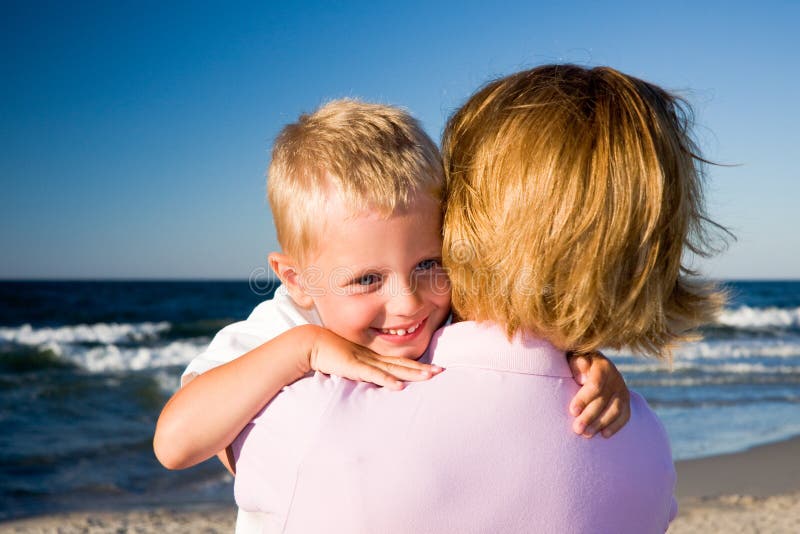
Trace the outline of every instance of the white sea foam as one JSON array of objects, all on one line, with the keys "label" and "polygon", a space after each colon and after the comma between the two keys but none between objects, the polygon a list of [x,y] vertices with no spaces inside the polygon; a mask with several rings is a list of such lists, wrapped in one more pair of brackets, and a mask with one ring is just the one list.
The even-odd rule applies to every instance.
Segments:
[{"label": "white sea foam", "polygon": [[157,338],[159,334],[169,329],[171,325],[167,322],[145,322],[141,323],[105,323],[70,325],[52,328],[48,327],[34,328],[28,324],[17,327],[0,327],[0,340],[21,345],[41,346],[51,343],[98,343],[105,344],[127,342],[138,342]]},{"label": "white sea foam", "polygon": [[[785,365],[777,366],[760,363],[741,363],[715,362],[708,364],[703,364],[691,361],[683,361],[675,360],[671,368],[671,372],[695,372],[715,374],[740,375],[800,375],[800,365]],[[633,376],[643,373],[670,373],[670,367],[665,363],[655,363],[650,360],[637,363],[617,364],[618,369],[623,373]],[[702,378],[700,382],[706,383],[708,379]],[[689,383],[673,384],[676,385],[690,385]]]},{"label": "white sea foam", "polygon": [[800,327],[800,308],[779,308],[775,307],[761,308],[757,308],[746,306],[741,306],[734,309],[727,309],[722,312],[718,318],[717,323],[721,325],[739,328],[748,328],[755,329],[781,327],[785,328]]},{"label": "white sea foam", "polygon": [[800,337],[795,336],[783,339],[763,339],[717,340],[689,343],[680,346],[674,351],[672,365],[658,360],[632,357],[624,351],[607,350],[606,354],[615,361],[621,371],[635,375],[641,373],[666,373],[670,371],[736,375],[751,374],[771,375],[784,374],[800,374]]},{"label": "white sea foam", "polygon": [[776,357],[785,358],[800,357],[800,339],[796,338],[788,339],[752,339],[717,341],[704,341],[684,344],[675,350],[675,359],[739,359],[757,357]]},{"label": "white sea foam", "polygon": [[169,394],[178,390],[180,386],[180,373],[170,372],[164,369],[159,369],[153,376],[161,390]]},{"label": "white sea foam", "polygon": [[[158,368],[177,365],[183,366],[203,350],[210,340],[205,337],[201,337],[163,342],[158,341],[159,335],[171,327],[169,322],[145,323],[115,324],[99,323],[88,325],[76,325],[53,328],[34,328],[29,325],[17,327],[0,327],[0,342],[36,347],[41,350],[46,350],[93,373]],[[151,341],[146,345],[134,345],[144,341]],[[84,346],[88,342],[95,346]]]},{"label": "white sea foam", "polygon": [[[714,340],[686,343],[677,347],[673,352],[675,366],[686,360],[737,360],[753,358],[780,358],[789,360],[800,357],[800,337],[795,336],[779,339],[750,339]],[[618,357],[624,362],[653,362],[653,359],[634,358],[627,351],[610,349],[603,352],[614,359]]]},{"label": "white sea foam", "polygon": [[139,370],[177,365],[185,365],[195,356],[201,352],[208,343],[208,339],[200,338],[194,340],[178,340],[159,346],[137,347],[122,347],[112,344],[88,348],[72,345],[61,345],[55,348],[54,352],[64,358],[92,372],[98,373],[112,371]]}]

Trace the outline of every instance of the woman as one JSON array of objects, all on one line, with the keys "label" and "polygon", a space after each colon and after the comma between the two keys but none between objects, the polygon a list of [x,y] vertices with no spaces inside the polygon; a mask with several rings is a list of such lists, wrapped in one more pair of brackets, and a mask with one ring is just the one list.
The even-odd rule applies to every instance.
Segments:
[{"label": "woman", "polygon": [[689,283],[680,260],[685,249],[704,253],[701,175],[681,103],[660,88],[608,68],[544,66],[493,82],[474,95],[448,122],[443,144],[448,187],[443,256],[452,281],[454,308],[464,321],[442,329],[431,343],[432,362],[447,369],[429,381],[411,384],[398,393],[323,375],[296,382],[275,399],[237,441],[236,495],[239,506],[272,514],[277,529],[292,532],[664,532],[677,509],[672,495],[675,478],[667,437],[660,422],[640,396],[632,394],[630,423],[610,440],[585,440],[573,434],[565,407],[577,389],[563,355],[565,348],[627,347],[640,353],[667,358],[671,346],[687,337],[686,331],[708,320],[722,301],[713,287]]}]

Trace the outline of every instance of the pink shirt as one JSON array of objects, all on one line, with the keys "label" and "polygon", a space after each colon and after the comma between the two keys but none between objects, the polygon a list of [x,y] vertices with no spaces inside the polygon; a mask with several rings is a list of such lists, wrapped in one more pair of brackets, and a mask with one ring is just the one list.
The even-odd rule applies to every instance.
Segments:
[{"label": "pink shirt", "polygon": [[267,512],[267,531],[367,533],[450,532],[663,533],[677,510],[673,495],[675,473],[666,434],[659,420],[641,397],[632,391],[630,422],[612,439],[586,439],[573,434],[567,407],[577,388],[563,353],[541,339],[519,335],[510,343],[500,328],[463,322],[441,329],[431,342],[432,360],[447,370],[429,381],[409,384],[400,393],[321,374],[288,385],[249,425],[233,445],[237,457],[236,500],[241,509]]}]

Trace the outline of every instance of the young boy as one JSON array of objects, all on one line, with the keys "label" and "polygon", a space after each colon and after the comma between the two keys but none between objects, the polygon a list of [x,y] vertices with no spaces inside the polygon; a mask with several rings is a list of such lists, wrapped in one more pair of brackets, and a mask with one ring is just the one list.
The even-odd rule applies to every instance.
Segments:
[{"label": "young boy", "polygon": [[[443,175],[440,153],[415,120],[397,108],[345,100],[335,101],[287,126],[276,140],[269,172],[269,198],[282,252],[270,254],[268,263],[282,282],[273,299],[258,306],[246,321],[226,327],[214,339],[206,352],[191,362],[183,378],[184,386],[170,400],[159,419],[154,440],[155,453],[166,468],[187,468],[227,448],[250,421],[283,387],[315,371],[400,389],[403,381],[429,379],[443,370],[417,360],[425,351],[434,332],[449,319],[450,284],[441,264],[441,211]],[[586,385],[573,400],[571,412],[580,416],[573,428],[588,437],[601,429],[607,437],[624,425],[628,417],[627,390],[616,368],[603,358],[573,358],[573,373]],[[224,453],[219,458],[232,470]]]}]

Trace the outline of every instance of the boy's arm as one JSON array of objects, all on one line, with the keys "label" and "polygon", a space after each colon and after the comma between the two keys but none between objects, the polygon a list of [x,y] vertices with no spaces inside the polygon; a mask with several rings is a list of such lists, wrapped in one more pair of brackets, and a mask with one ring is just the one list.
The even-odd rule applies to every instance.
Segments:
[{"label": "boy's arm", "polygon": [[357,380],[367,381],[395,389],[403,388],[402,380],[419,380],[429,378],[439,370],[432,366],[401,358],[383,357],[352,343],[317,325],[303,325],[291,329],[238,358],[197,376],[174,394],[162,411],[157,424],[153,444],[155,453],[160,462],[169,469],[180,469],[192,466],[217,454],[228,469],[233,472],[225,450],[253,417],[285,386],[301,378],[312,369]]},{"label": "boy's arm", "polygon": [[303,359],[308,337],[302,326],[290,330],[238,358],[197,376],[176,392],[163,409],[157,423],[153,444],[155,453],[160,462],[169,469],[180,469],[192,466],[225,449],[265,403],[285,385],[299,379],[308,370]]},{"label": "boy's arm", "polygon": [[590,438],[599,431],[607,438],[612,436],[630,420],[630,393],[621,374],[610,360],[597,351],[586,354],[568,353],[568,359],[575,381],[582,386],[570,404],[570,413],[576,417],[573,426],[574,433]]}]

